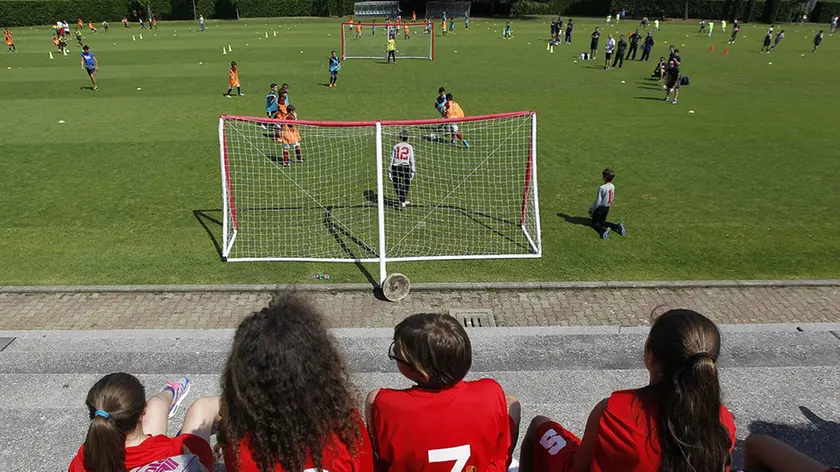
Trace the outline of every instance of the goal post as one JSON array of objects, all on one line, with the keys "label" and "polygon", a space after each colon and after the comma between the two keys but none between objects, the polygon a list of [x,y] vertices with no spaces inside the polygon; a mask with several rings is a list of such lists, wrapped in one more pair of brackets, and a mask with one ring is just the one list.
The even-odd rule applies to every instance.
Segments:
[{"label": "goal post", "polygon": [[[434,60],[435,54],[435,44],[434,23],[430,22],[428,26],[423,22],[393,23],[357,23],[341,22],[341,59],[384,59],[386,55],[386,44],[389,26],[396,41],[397,51],[395,56],[399,59],[423,59]],[[408,35],[404,29],[408,27]]]},{"label": "goal post", "polygon": [[[223,216],[222,257],[227,261],[303,261],[379,263],[380,283],[387,277],[386,262],[467,259],[529,258],[542,256],[536,164],[536,114],[532,112],[509,113],[442,120],[351,122],[294,121],[225,115],[219,117],[219,137]],[[415,155],[416,173],[405,188],[391,168],[391,151],[406,133]]]}]

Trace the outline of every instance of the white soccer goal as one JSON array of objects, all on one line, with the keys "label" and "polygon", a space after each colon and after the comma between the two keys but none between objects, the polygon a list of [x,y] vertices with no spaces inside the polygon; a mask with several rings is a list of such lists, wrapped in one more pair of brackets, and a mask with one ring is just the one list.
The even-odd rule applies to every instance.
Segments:
[{"label": "white soccer goal", "polygon": [[396,17],[400,14],[399,1],[369,1],[365,2],[354,2],[354,16],[359,17],[364,16],[368,16],[372,17],[379,16],[383,17],[388,16]]},{"label": "white soccer goal", "polygon": [[[430,22],[428,33],[426,33],[426,24],[421,22],[397,23],[356,23],[342,22],[341,27],[341,55],[343,59],[386,59],[386,44],[389,27],[395,38],[397,50],[396,59],[425,59],[434,60],[435,48],[434,22]],[[360,35],[357,35],[357,29],[361,29]]]},{"label": "white soccer goal", "polygon": [[[361,122],[286,121],[223,115],[219,122],[219,132],[223,210],[223,257],[228,261],[282,261],[379,262],[381,283],[385,278],[387,261],[409,261],[538,257],[542,255],[536,172],[536,114],[531,111],[445,120]],[[406,207],[400,205],[389,177],[390,154],[402,131],[407,131],[416,159],[416,174],[409,187]],[[299,132],[302,161],[298,161],[293,145],[287,149],[283,139],[290,124]],[[470,147],[458,140],[452,145],[453,124]]]}]

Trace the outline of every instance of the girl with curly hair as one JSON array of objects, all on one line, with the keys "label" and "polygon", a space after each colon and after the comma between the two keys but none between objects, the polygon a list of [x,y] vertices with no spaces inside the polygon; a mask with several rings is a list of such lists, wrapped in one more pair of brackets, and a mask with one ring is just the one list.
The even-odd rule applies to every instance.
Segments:
[{"label": "girl with curly hair", "polygon": [[644,362],[650,374],[649,384],[642,388],[614,392],[595,407],[589,416],[582,440],[557,423],[541,415],[533,419],[522,444],[520,462],[520,472],[660,472],[714,472],[729,471],[735,438],[735,427],[731,413],[723,405],[716,361],[720,353],[721,337],[717,326],[706,317],[692,310],[674,309],[658,317],[650,330],[644,350]]},{"label": "girl with curly hair", "polygon": [[371,446],[345,365],[332,337],[327,333],[322,316],[294,295],[286,295],[273,301],[271,305],[245,318],[238,327],[221,381],[221,419],[218,438],[223,450],[226,470],[245,472],[299,472],[310,469],[334,472],[373,472],[373,460]]}]

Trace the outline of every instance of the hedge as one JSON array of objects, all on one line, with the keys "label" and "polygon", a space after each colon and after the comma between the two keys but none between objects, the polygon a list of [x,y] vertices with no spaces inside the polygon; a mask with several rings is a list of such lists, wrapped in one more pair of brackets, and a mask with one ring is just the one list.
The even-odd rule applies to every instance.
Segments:
[{"label": "hedge", "polygon": [[117,20],[127,13],[127,4],[123,2],[116,2],[112,0],[17,0],[13,1],[0,1],[0,23],[5,26],[46,25],[54,24],[60,19],[74,24],[76,18],[91,19],[97,22],[105,20]]}]

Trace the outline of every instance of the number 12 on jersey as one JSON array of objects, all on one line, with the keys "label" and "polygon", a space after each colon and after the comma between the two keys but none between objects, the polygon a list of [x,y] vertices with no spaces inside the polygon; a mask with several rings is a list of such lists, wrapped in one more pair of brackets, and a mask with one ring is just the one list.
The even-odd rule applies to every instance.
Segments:
[{"label": "number 12 on jersey", "polygon": [[428,459],[429,463],[437,463],[454,461],[454,465],[452,467],[450,472],[462,472],[471,454],[470,444],[461,446],[441,449],[429,450],[428,453]]}]

